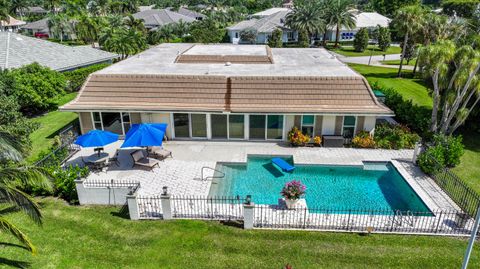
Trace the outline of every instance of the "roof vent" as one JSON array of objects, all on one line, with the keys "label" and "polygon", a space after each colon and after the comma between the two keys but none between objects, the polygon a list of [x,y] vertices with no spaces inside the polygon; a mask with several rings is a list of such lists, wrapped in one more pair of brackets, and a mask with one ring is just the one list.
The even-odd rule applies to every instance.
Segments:
[{"label": "roof vent", "polygon": [[226,61],[225,66],[231,66],[231,62],[227,62]]}]

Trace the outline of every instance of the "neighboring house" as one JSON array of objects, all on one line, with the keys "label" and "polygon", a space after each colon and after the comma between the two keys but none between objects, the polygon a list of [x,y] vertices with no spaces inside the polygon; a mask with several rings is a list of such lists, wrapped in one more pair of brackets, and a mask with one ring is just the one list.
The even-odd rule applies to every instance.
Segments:
[{"label": "neighboring house", "polygon": [[0,31],[6,31],[13,32],[17,32],[20,27],[26,24],[26,22],[14,18],[10,16],[8,16],[10,20],[6,21],[0,20]]},{"label": "neighboring house", "polygon": [[342,135],[347,138],[362,130],[374,133],[377,117],[392,116],[393,112],[376,99],[366,79],[321,48],[270,48],[264,45],[239,46],[228,44],[211,45],[172,43],[165,43],[94,73],[90,75],[75,100],[63,106],[59,110],[79,113],[82,134],[94,129],[108,130],[123,135],[131,124],[144,122],[169,124],[165,135],[170,139],[285,141],[289,130],[294,126],[311,135]]},{"label": "neighboring house", "polygon": [[43,8],[39,6],[31,6],[24,9],[22,9],[21,12],[22,14],[27,15],[45,15],[49,12]]},{"label": "neighboring house", "polygon": [[[192,18],[196,20],[201,20],[207,17],[205,16],[207,15],[202,14],[198,12],[193,11],[183,7],[180,7],[178,10],[174,11],[185,16]],[[172,11],[171,8],[170,10]]]},{"label": "neighboring house", "polygon": [[284,43],[293,42],[298,42],[298,32],[289,28],[285,26],[285,16],[292,10],[280,8],[282,10],[273,13],[265,11],[253,15],[260,18],[254,18],[247,20],[242,21],[235,25],[227,27],[229,38],[230,36],[230,42],[234,44],[249,43],[251,42],[241,39],[241,35],[242,31],[251,29],[256,31],[257,35],[255,44],[267,44],[268,40],[272,34],[273,31],[278,28],[282,30],[283,34],[282,39]]},{"label": "neighboring house", "polygon": [[16,68],[36,62],[42,65],[58,71],[67,71],[99,63],[108,62],[112,62],[113,59],[118,58],[118,55],[92,48],[91,46],[80,46],[72,47],[40,39],[29,37],[23,35],[7,32],[0,32],[0,69]]},{"label": "neighboring house", "polygon": [[141,12],[148,10],[152,10],[155,6],[156,5],[150,5],[148,6],[140,6],[138,7],[138,11]]},{"label": "neighboring house", "polygon": [[150,9],[133,14],[134,18],[143,20],[144,24],[147,29],[154,29],[168,24],[177,23],[181,20],[188,23],[195,21],[195,19],[188,16],[183,15],[179,13],[171,11],[167,9]]},{"label": "neighboring house", "polygon": [[[340,28],[340,41],[352,41],[357,32],[362,28],[366,28],[370,30],[373,30],[379,25],[383,27],[388,27],[391,21],[391,19],[380,14],[375,12],[361,12],[355,14],[356,25],[357,26],[353,29]],[[327,40],[334,41],[336,40],[336,28],[330,28],[327,32]],[[324,37],[318,34],[319,38],[323,38]]]},{"label": "neighboring house", "polygon": [[278,12],[288,12],[292,10],[289,8],[281,8],[275,7],[266,10],[255,13],[249,16],[252,17],[257,18],[261,18],[269,16],[274,14]]},{"label": "neighboring house", "polygon": [[36,36],[42,35],[42,37],[47,37],[47,38],[51,36],[48,25],[48,18],[45,18],[40,20],[28,23],[25,25],[21,27],[21,31],[24,33],[28,35],[38,37]]}]

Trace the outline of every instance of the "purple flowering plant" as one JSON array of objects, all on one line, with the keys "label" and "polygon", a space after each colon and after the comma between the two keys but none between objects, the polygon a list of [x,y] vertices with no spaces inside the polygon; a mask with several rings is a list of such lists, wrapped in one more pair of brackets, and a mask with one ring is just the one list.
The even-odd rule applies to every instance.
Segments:
[{"label": "purple flowering plant", "polygon": [[297,200],[301,198],[305,193],[306,189],[306,186],[299,181],[295,180],[286,183],[281,192],[281,195],[286,199],[293,200]]}]

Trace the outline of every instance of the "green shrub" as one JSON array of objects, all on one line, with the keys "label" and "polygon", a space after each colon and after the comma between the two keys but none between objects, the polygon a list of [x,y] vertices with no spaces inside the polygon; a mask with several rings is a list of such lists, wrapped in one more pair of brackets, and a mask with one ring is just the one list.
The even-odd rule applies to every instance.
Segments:
[{"label": "green shrub", "polygon": [[356,52],[361,52],[365,51],[366,48],[367,50],[369,38],[368,30],[366,28],[362,28],[355,34],[355,38],[353,41],[353,45]]},{"label": "green shrub", "polygon": [[373,138],[368,131],[360,131],[352,140],[352,147],[357,148],[374,148],[375,146],[375,142]]},{"label": "green shrub", "polygon": [[[282,30],[280,28],[276,28],[272,33],[271,37],[268,40],[268,46],[274,48],[279,48],[283,46],[283,42],[282,38],[283,34]],[[255,40],[256,38],[256,33],[255,35]]]},{"label": "green shrub", "polygon": [[387,124],[380,124],[376,126],[374,139],[377,147],[387,149],[411,149],[415,147],[416,142],[420,141],[420,137],[415,133],[411,132],[409,128],[403,125],[394,125],[386,123]]},{"label": "green shrub", "polygon": [[437,171],[444,168],[445,165],[444,160],[445,156],[444,155],[444,149],[440,146],[436,146],[428,148],[425,152],[424,152],[419,155],[417,159],[417,162],[422,171],[430,175],[434,174]]},{"label": "green shrub", "polygon": [[298,34],[298,45],[299,47],[308,48],[310,46],[309,41],[309,37],[308,32],[304,31],[300,31]]},{"label": "green shrub", "polygon": [[464,146],[462,142],[463,141],[462,136],[456,136],[435,135],[433,141],[434,139],[434,145],[441,147],[444,151],[444,164],[449,167],[454,167],[460,163],[460,159],[464,152]]},{"label": "green shrub", "polygon": [[479,0],[450,0],[442,2],[443,12],[448,15],[452,17],[455,13],[458,17],[471,18],[473,14],[480,2]]},{"label": "green shrub", "polygon": [[388,107],[394,111],[396,120],[418,134],[425,138],[430,136],[429,132],[429,128],[431,119],[431,109],[413,104],[411,100],[404,100],[402,96],[393,89],[391,88],[382,88],[377,85],[379,84],[373,84],[372,87],[374,90],[378,90],[385,94],[385,103]]},{"label": "green shrub", "polygon": [[390,46],[391,42],[391,34],[389,28],[385,27],[378,26],[377,30],[377,35],[378,45],[379,49],[385,52],[387,51]]},{"label": "green shrub", "polygon": [[78,166],[70,166],[64,169],[60,168],[60,167],[51,172],[53,177],[54,185],[54,195],[64,199],[72,204],[78,203],[78,195],[76,189],[76,185],[74,181],[79,177],[85,178],[89,174],[89,170],[86,166],[82,168]]},{"label": "green shrub", "polygon": [[82,68],[71,71],[65,72],[63,73],[68,83],[68,85],[67,90],[71,92],[78,91],[85,81],[89,74],[102,69],[111,64],[108,63],[99,63],[101,64],[97,64]]}]

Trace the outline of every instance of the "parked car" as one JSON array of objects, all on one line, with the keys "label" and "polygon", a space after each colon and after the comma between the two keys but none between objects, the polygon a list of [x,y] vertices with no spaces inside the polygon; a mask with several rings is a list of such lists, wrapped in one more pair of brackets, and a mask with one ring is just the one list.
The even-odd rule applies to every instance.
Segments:
[{"label": "parked car", "polygon": [[38,32],[37,32],[33,35],[37,38],[41,38],[48,39],[49,37],[48,33]]}]

